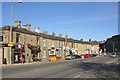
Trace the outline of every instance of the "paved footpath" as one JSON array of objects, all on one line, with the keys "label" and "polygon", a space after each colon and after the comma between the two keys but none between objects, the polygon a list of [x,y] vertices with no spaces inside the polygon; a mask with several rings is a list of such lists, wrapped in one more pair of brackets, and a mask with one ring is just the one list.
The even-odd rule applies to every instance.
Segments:
[{"label": "paved footpath", "polygon": [[[52,63],[63,62],[67,60],[52,61],[51,62],[47,60],[43,60],[45,61],[32,62],[30,63],[23,63],[11,64],[1,64],[3,65],[0,64],[1,67],[7,67],[12,66],[10,67],[15,66],[21,66],[24,65],[22,66],[27,65],[31,65],[35,64],[33,65],[38,64],[45,64]],[[118,58],[115,58],[111,61],[106,63],[109,63],[107,64],[111,63],[120,64],[118,62]],[[86,60],[91,58],[86,58],[84,59],[74,59],[77,60]],[[93,57],[95,58],[104,57],[102,56],[96,56],[98,57]],[[70,61],[72,60],[68,60],[66,61]]]},{"label": "paved footpath", "polygon": [[40,61],[28,63],[22,63],[10,64],[4,64],[0,65],[2,67],[7,67],[12,66],[10,67],[15,66],[21,66],[24,65],[22,66],[27,65],[31,65],[35,64],[33,65],[38,64],[46,64],[51,63],[64,62],[66,60],[53,61],[43,60],[45,61]]}]

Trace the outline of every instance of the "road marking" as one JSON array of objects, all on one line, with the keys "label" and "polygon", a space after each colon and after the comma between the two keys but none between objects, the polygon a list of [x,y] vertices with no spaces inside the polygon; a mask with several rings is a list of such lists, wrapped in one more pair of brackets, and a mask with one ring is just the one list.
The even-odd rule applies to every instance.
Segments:
[{"label": "road marking", "polygon": [[81,76],[79,75],[78,75],[73,78],[79,78]]}]

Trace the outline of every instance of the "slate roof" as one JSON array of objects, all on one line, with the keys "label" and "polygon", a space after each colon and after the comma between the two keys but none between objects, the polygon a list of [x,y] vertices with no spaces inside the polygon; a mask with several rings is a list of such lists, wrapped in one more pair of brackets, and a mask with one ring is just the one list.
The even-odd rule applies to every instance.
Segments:
[{"label": "slate roof", "polygon": [[[65,41],[65,38],[63,37],[55,36],[51,35],[47,34],[49,35],[43,33],[39,33],[27,30],[28,29],[23,28],[19,28],[13,27],[13,31],[19,32],[27,34],[39,36],[47,39],[59,40],[60,41]],[[76,40],[71,38],[67,38],[67,41],[70,42],[80,43],[85,44],[98,44],[97,41],[96,41],[92,42],[94,41],[88,42],[90,41],[84,41]],[[3,25],[2,30],[10,30],[10,26],[4,26]]]}]

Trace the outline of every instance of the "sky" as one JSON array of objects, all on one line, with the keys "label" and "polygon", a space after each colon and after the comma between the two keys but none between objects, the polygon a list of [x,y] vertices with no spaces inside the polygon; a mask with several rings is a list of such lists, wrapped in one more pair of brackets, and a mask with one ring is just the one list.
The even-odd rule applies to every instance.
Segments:
[{"label": "sky", "polygon": [[[62,34],[64,37],[65,33],[65,31],[67,27],[66,33],[69,37],[76,39],[81,40],[79,39],[87,40],[91,39],[92,40],[98,40],[96,41],[105,40],[113,36],[114,35],[118,34],[118,3],[116,2],[25,2],[19,3],[15,2],[17,3],[12,3],[13,7],[12,12],[12,24],[15,25],[15,21],[16,21],[20,20],[21,22],[22,28],[26,23],[31,24],[31,31],[35,31],[36,26],[37,27],[40,27],[40,32],[47,31],[48,31],[49,35],[50,33],[51,35],[53,31],[56,35]],[[2,26],[9,25],[10,25],[10,2],[3,2],[2,5]],[[67,28],[68,27],[72,27],[71,28]]]}]

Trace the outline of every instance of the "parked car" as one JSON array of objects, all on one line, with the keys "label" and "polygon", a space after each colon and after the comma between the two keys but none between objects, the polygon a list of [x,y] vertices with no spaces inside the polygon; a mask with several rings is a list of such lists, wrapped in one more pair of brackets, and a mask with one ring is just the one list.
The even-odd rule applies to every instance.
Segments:
[{"label": "parked car", "polygon": [[96,54],[92,54],[92,57],[96,57],[98,55]]},{"label": "parked car", "polygon": [[111,57],[115,58],[116,57],[116,53],[112,53]]},{"label": "parked car", "polygon": [[78,55],[73,55],[75,58],[76,59],[80,58],[80,56]]},{"label": "parked car", "polygon": [[85,53],[84,58],[90,58],[92,56],[90,54],[86,54]]},{"label": "parked car", "polygon": [[81,58],[85,55],[83,54],[81,54],[80,57]]},{"label": "parked car", "polygon": [[70,60],[75,59],[75,56],[71,55],[67,55],[65,58],[65,60]]},{"label": "parked car", "polygon": [[92,54],[88,54],[88,58],[92,57]]}]

